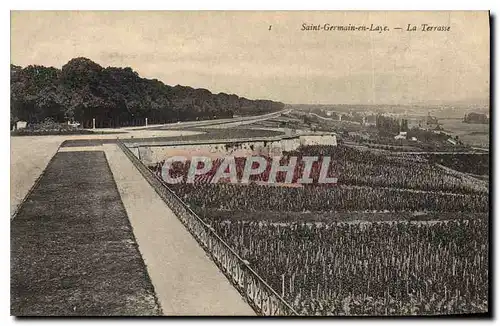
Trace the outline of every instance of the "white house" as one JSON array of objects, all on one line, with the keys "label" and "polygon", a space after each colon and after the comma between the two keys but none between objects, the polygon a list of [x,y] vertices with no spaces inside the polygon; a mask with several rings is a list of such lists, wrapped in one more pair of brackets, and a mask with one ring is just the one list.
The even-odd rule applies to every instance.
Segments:
[{"label": "white house", "polygon": [[399,134],[394,137],[394,139],[398,140],[401,139],[406,139],[407,137],[407,132],[400,132]]}]

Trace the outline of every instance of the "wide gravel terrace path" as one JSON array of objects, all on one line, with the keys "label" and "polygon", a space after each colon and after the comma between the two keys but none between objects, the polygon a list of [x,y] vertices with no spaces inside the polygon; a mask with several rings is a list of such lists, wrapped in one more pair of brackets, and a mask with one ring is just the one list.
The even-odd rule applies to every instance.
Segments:
[{"label": "wide gravel terrace path", "polygon": [[38,183],[19,209],[18,213],[11,222],[11,314],[17,316],[88,315],[157,315],[161,313],[148,273],[138,247],[104,152],[100,151],[70,151],[56,153]]},{"label": "wide gravel terrace path", "polygon": [[116,144],[103,144],[116,183],[134,231],[135,236],[146,265],[164,314],[169,315],[255,315],[255,313],[231,284],[174,214]]}]

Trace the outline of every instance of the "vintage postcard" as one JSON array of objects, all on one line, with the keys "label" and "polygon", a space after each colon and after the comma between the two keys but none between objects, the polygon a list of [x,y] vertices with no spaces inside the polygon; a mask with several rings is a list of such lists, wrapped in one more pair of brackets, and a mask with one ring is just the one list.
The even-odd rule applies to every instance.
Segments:
[{"label": "vintage postcard", "polygon": [[491,315],[490,299],[490,13],[483,11],[11,11],[10,121],[11,133],[11,224],[11,315],[16,316],[396,316]]}]

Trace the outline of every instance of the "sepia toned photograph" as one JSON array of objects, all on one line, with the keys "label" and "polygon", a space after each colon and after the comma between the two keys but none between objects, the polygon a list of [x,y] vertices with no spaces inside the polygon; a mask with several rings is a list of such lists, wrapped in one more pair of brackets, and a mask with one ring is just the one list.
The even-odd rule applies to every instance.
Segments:
[{"label": "sepia toned photograph", "polygon": [[70,316],[181,316],[474,317],[491,317],[490,214],[491,135],[490,52],[491,17],[489,11],[10,11],[10,314],[15,317]]}]

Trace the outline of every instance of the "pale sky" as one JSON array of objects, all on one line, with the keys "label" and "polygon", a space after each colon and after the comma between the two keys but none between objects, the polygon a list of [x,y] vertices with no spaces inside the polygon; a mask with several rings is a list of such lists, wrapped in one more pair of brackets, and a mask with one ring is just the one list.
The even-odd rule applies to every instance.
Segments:
[{"label": "pale sky", "polygon": [[[287,103],[330,104],[413,104],[438,101],[451,102],[475,99],[486,101],[489,97],[489,19],[487,12],[311,12],[306,11],[286,12],[165,12],[158,11],[128,12],[50,12],[18,12],[11,12],[11,63],[22,66],[35,64],[60,68],[72,58],[84,56],[103,66],[130,67],[146,78],[156,78],[172,86],[178,84],[207,89],[215,93],[221,92],[232,93],[252,99],[271,99]],[[304,23],[308,25],[387,25],[391,31],[381,33],[365,31],[300,31]],[[450,31],[421,32],[422,23],[439,26],[450,26]],[[417,25],[418,32],[406,32],[407,24]]]}]

